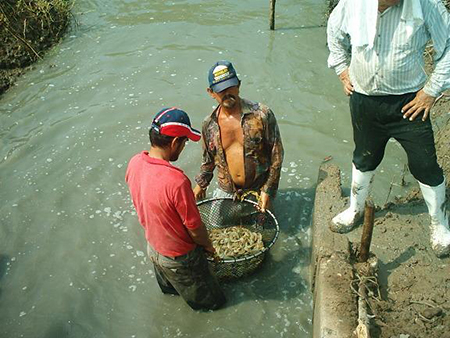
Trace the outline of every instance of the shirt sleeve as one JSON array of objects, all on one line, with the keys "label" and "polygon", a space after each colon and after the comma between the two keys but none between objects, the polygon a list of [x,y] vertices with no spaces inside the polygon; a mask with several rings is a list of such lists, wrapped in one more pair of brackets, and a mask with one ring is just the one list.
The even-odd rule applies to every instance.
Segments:
[{"label": "shirt sleeve", "polygon": [[271,165],[270,166],[268,179],[264,185],[261,190],[265,192],[270,196],[273,197],[276,195],[278,188],[284,154],[284,151],[278,125],[275,116],[273,112],[269,108],[268,115],[266,133],[266,139],[269,145]]},{"label": "shirt sleeve", "polygon": [[183,224],[189,229],[195,229],[199,227],[202,223],[199,211],[196,204],[195,199],[190,182],[187,177],[180,186],[175,190],[174,195],[174,204],[177,211]]},{"label": "shirt sleeve", "polygon": [[439,96],[442,92],[450,87],[450,16],[447,10],[441,1],[428,1],[423,2],[425,6],[424,11],[424,15],[425,23],[433,41],[435,68],[424,88],[424,91],[428,94],[434,97]]},{"label": "shirt sleeve", "polygon": [[346,0],[341,0],[332,12],[328,20],[327,29],[327,42],[330,53],[328,59],[328,68],[334,68],[337,75],[340,75],[349,65],[351,45],[349,36],[346,32],[346,25],[345,6]]},{"label": "shirt sleeve", "polygon": [[210,183],[213,177],[213,173],[216,165],[215,164],[214,156],[209,149],[208,144],[210,140],[214,135],[209,135],[208,128],[208,121],[204,121],[202,128],[202,147],[203,151],[202,158],[202,162],[199,174],[195,178],[196,183],[203,189],[206,189]]}]

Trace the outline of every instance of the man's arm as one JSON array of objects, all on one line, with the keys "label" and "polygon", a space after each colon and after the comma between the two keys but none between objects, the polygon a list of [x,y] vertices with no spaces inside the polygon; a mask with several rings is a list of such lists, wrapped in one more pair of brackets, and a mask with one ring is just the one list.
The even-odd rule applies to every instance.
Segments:
[{"label": "man's arm", "polygon": [[206,195],[206,190],[211,181],[213,177],[213,172],[215,168],[215,162],[213,154],[209,150],[208,144],[213,136],[209,134],[207,127],[207,122],[204,122],[202,129],[202,150],[203,148],[202,162],[199,174],[194,178],[197,184],[194,190],[194,195],[196,200],[204,199]]},{"label": "man's arm", "polygon": [[423,112],[422,119],[424,121],[428,118],[430,110],[436,99],[442,92],[450,87],[450,16],[447,10],[441,1],[428,1],[423,3],[423,8],[425,24],[433,42],[435,67],[428,80],[424,88],[417,93],[416,97],[402,108],[403,117],[412,121]]},{"label": "man's arm", "polygon": [[269,200],[275,196],[278,189],[284,152],[281,138],[277,122],[275,116],[269,108],[268,112],[266,133],[265,138],[270,150],[270,166],[268,178],[266,182],[261,189],[261,194],[259,206],[263,212],[269,205]]},{"label": "man's arm", "polygon": [[328,59],[328,67],[333,68],[338,76],[348,68],[350,59],[350,52],[351,48],[349,35],[346,32],[346,21],[345,8],[346,2],[345,0],[341,0],[332,12],[328,20],[327,29],[327,42],[330,53]]},{"label": "man's arm", "polygon": [[188,231],[190,235],[194,242],[200,246],[201,246],[207,251],[211,253],[215,253],[215,250],[209,238],[207,230],[203,223],[198,228],[194,229],[188,229]]},{"label": "man's arm", "polygon": [[208,235],[207,230],[201,219],[201,217],[196,204],[189,180],[186,177],[186,179],[175,192],[173,198],[174,204],[177,211],[190,236],[195,243],[203,247],[207,251],[214,253],[214,249]]}]

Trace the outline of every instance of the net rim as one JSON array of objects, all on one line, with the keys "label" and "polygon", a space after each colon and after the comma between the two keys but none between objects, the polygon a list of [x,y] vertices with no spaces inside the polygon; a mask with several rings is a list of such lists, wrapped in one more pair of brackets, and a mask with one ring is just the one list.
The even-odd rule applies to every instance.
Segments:
[{"label": "net rim", "polygon": [[[263,250],[259,251],[258,253],[237,258],[215,259],[211,257],[207,256],[207,260],[212,262],[227,263],[234,263],[246,261],[260,256],[266,252],[271,248],[278,238],[280,230],[279,226],[278,221],[274,215],[270,210],[266,209],[265,213],[269,214],[274,222],[275,226],[275,233],[274,237]],[[221,200],[230,200],[236,202],[233,197],[220,197],[216,198],[211,198],[202,200],[197,202],[197,206],[210,202]],[[245,202],[251,204],[256,207],[259,204],[249,199],[244,199],[239,202]]]}]

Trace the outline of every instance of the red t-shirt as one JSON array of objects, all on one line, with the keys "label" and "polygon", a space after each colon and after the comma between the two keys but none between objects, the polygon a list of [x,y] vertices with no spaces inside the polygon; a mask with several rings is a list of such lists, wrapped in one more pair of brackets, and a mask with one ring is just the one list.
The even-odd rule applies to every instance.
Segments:
[{"label": "red t-shirt", "polygon": [[134,156],[129,162],[125,178],[129,188],[131,196],[141,224],[144,228],[147,241],[156,251],[165,256],[174,257],[183,255],[194,249],[196,245],[186,229],[195,229],[202,224],[200,216],[195,200],[190,181],[182,170],[163,160],[149,157],[148,152],[145,151]]}]

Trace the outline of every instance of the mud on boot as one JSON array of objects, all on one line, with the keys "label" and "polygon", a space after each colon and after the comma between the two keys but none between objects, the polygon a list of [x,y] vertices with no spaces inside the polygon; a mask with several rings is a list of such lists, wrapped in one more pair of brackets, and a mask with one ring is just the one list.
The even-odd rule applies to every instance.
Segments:
[{"label": "mud on boot", "polygon": [[348,208],[334,217],[330,222],[329,227],[331,231],[338,233],[347,233],[351,231],[362,217],[364,213],[364,209],[356,213],[352,208]]},{"label": "mud on boot", "polygon": [[440,185],[432,187],[419,182],[419,184],[431,218],[430,231],[430,238],[431,246],[437,257],[441,258],[450,254],[450,240],[449,217],[447,209],[446,190],[445,178],[444,180]]},{"label": "mud on boot", "polygon": [[352,168],[352,178],[350,198],[350,207],[340,213],[331,220],[329,227],[331,231],[339,233],[347,233],[353,229],[358,221],[364,214],[365,201],[369,193],[374,174],[374,171],[370,171],[362,172],[357,169],[353,163]]}]

